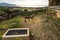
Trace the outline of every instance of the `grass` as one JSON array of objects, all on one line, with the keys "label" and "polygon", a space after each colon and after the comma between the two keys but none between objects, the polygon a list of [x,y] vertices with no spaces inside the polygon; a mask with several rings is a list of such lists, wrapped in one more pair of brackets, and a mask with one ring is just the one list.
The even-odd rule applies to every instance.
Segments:
[{"label": "grass", "polygon": [[22,40],[22,38],[16,38],[16,40]]},{"label": "grass", "polygon": [[15,23],[19,22],[19,24],[22,20],[21,16],[17,16],[17,17],[10,19],[0,22],[0,28],[8,28],[9,25]]},{"label": "grass", "polygon": [[[59,28],[60,30],[60,24],[59,26],[60,22],[60,17],[59,19],[58,17],[56,21],[55,19],[57,18],[54,17],[52,17],[55,15],[55,11],[52,11],[51,9],[49,10],[48,10],[47,14],[48,13],[48,17],[44,17],[46,16],[42,14],[46,14],[45,12],[39,12],[38,15],[43,15],[44,16],[43,19],[47,19],[51,21],[45,22],[43,24],[42,30],[43,32],[46,36],[45,35],[46,39],[47,40],[54,40],[53,37],[53,36],[58,40],[60,40],[59,36],[60,38],[60,33],[59,35],[60,31]],[[20,28],[25,26],[20,22],[24,19],[22,18],[24,17],[18,16],[17,17],[10,19],[0,22],[0,40],[2,40],[2,36],[5,32],[7,29],[12,28]],[[20,40],[18,37],[16,40]],[[54,21],[53,18],[54,18],[55,18]],[[30,34],[32,33],[31,31]],[[44,37],[44,36],[43,35],[43,37]],[[22,40],[22,39],[21,38],[21,40]]]},{"label": "grass", "polygon": [[[59,19],[56,15],[56,13],[53,9],[52,12],[50,9],[47,14],[48,16],[47,17],[45,16],[44,15],[43,19],[47,19],[48,21],[49,22],[44,22],[44,20],[42,26],[43,24],[42,28],[42,33],[43,31],[42,35],[44,33],[43,37],[40,39],[47,40],[60,40],[60,17]],[[44,39],[42,38],[45,37]],[[40,34],[40,36],[41,36],[41,35]],[[45,35],[45,36],[44,37],[44,35]]]},{"label": "grass", "polygon": [[7,29],[12,28],[19,28],[24,27],[22,23],[21,22],[23,18],[21,16],[17,16],[17,17],[10,19],[0,22],[0,40],[3,40],[1,39],[3,34],[4,34]]}]

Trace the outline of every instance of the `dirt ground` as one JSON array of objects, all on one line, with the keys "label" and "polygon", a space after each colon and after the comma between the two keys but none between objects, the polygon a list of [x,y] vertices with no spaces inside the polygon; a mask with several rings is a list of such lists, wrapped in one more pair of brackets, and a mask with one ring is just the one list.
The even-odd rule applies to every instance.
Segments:
[{"label": "dirt ground", "polygon": [[[52,16],[50,20],[46,19],[48,18],[47,15],[44,14],[42,15],[35,16],[33,20],[25,22],[24,21],[22,22],[25,26],[26,27],[30,29],[30,32],[31,30],[34,35],[31,40],[60,40],[60,33],[59,29],[54,23],[56,22],[56,18],[52,18],[57,16]],[[48,16],[49,16],[49,15],[48,14]],[[59,22],[59,24],[60,24],[60,23]]]}]

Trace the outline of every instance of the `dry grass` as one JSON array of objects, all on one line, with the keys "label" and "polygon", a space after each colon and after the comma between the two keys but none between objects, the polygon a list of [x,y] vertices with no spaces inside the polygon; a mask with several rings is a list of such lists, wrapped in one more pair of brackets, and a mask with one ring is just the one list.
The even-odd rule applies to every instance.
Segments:
[{"label": "dry grass", "polygon": [[[45,13],[40,15],[36,15],[33,20],[26,22],[24,22],[24,18],[19,16],[15,18],[11,19],[1,22],[0,23],[0,28],[9,28],[8,25],[12,23],[15,23],[15,21],[21,21],[19,22],[25,26],[23,27],[27,27],[31,29],[29,30],[33,32],[35,36],[31,38],[33,39],[31,40],[60,40],[60,17],[59,19],[53,11],[51,14],[51,10],[47,12],[49,13],[47,14]],[[0,30],[0,31],[0,36],[2,36],[2,34],[6,31]],[[2,31],[2,32],[1,33],[1,31]]]}]

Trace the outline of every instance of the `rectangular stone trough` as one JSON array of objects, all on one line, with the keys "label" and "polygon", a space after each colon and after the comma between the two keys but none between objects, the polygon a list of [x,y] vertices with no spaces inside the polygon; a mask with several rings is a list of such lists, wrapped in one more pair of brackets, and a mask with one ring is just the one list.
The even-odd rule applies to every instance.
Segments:
[{"label": "rectangular stone trough", "polygon": [[13,29],[8,29],[2,37],[2,40],[29,40],[29,29],[27,28],[11,28]]}]

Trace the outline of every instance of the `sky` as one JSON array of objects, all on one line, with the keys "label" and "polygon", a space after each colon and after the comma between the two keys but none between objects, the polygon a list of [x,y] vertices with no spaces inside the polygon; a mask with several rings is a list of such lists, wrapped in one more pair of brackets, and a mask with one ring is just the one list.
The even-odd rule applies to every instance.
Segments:
[{"label": "sky", "polygon": [[0,0],[0,3],[4,3],[15,4],[22,7],[24,6],[25,7],[33,7],[33,6],[37,7],[44,6],[48,6],[49,5],[49,1],[47,0]]}]

